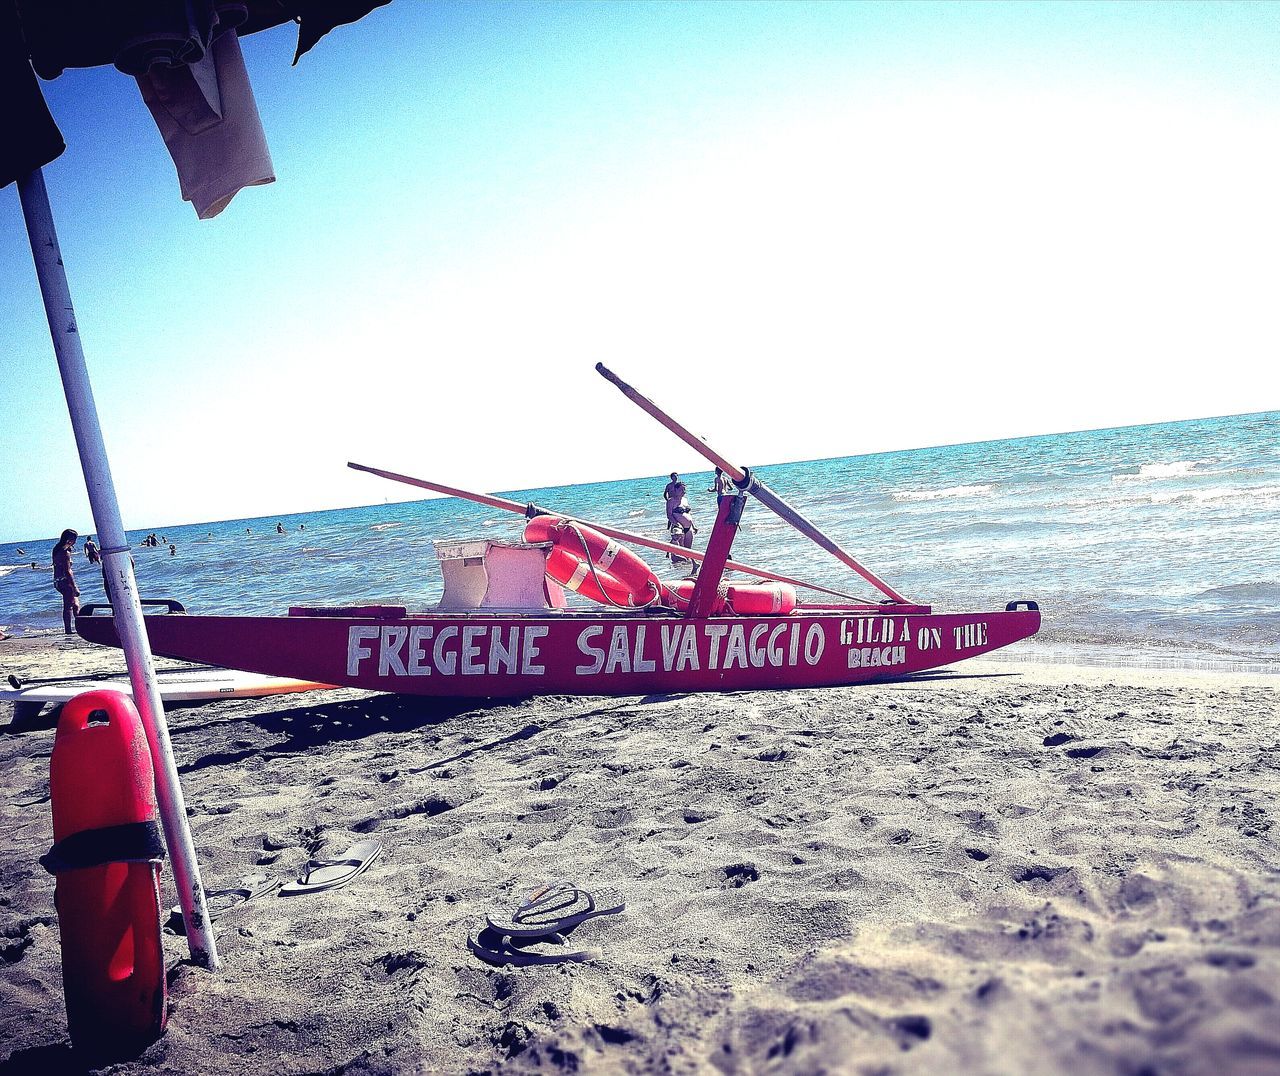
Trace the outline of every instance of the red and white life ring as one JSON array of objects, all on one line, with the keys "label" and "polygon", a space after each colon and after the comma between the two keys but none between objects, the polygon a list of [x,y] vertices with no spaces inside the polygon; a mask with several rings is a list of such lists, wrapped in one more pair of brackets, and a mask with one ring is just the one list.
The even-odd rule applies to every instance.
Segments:
[{"label": "red and white life ring", "polygon": [[548,558],[546,572],[548,576],[568,589],[604,604],[619,607],[642,607],[653,603],[660,595],[660,584],[653,572],[639,556],[595,530],[582,524],[550,515],[535,516],[525,525],[524,540],[531,543],[551,542],[554,546]]}]

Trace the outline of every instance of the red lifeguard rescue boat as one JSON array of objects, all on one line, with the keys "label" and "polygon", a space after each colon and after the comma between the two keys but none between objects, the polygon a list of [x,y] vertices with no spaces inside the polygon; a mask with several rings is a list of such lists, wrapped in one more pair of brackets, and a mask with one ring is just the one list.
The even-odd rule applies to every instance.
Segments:
[{"label": "red lifeguard rescue boat", "polygon": [[[721,499],[706,553],[587,523],[560,513],[352,463],[353,468],[527,516],[523,542],[437,542],[446,588],[438,606],[415,614],[400,606],[298,607],[281,616],[196,616],[167,601],[165,614],[145,617],[152,648],[156,654],[254,672],[387,692],[448,697],[518,697],[549,694],[608,695],[832,686],[905,676],[981,655],[1034,635],[1041,625],[1038,605],[1025,599],[988,612],[935,613],[929,605],[911,602],[869,571],[751,474],[723,459],[600,365],[597,369],[634,401],[731,476],[740,493]],[[728,560],[748,496],[757,499],[837,557],[883,595],[882,601],[862,601],[834,590]],[[701,563],[694,579],[664,583],[622,540]],[[113,618],[90,605],[77,617],[77,631],[89,641],[119,646]],[[798,603],[797,586],[845,599],[836,603]],[[594,600],[604,608],[569,608],[564,588]],[[725,583],[726,569],[765,580],[755,584]]]}]

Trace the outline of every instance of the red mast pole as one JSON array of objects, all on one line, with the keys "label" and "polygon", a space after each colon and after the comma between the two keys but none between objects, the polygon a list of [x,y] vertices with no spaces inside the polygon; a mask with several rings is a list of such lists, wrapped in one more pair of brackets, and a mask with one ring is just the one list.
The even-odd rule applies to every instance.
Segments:
[{"label": "red mast pole", "polygon": [[703,618],[711,615],[720,592],[720,586],[730,550],[745,506],[745,495],[731,497],[723,496],[719,498],[717,516],[708,543],[708,547],[696,580],[685,616],[692,618]]}]

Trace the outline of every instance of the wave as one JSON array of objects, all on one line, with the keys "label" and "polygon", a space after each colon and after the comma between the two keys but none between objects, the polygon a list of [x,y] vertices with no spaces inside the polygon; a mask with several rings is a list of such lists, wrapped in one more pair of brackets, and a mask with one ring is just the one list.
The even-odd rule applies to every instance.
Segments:
[{"label": "wave", "polygon": [[[967,536],[998,536],[1011,533],[1024,534],[1039,532],[1048,532],[1053,530],[1052,524],[1036,520],[994,519],[977,521],[939,529],[934,536],[949,538]],[[1072,541],[1080,536],[1071,534]]]},{"label": "wave", "polygon": [[633,518],[643,516],[647,514],[647,510],[643,509],[639,509],[635,510],[627,511],[627,518]]},{"label": "wave", "polygon": [[1182,478],[1201,475],[1205,473],[1202,468],[1214,461],[1205,459],[1140,464],[1135,467],[1121,467],[1112,473],[1112,481],[1145,481]]},{"label": "wave", "polygon": [[1271,603],[1280,607],[1280,582],[1265,580],[1256,582],[1228,584],[1210,588],[1198,593],[1194,597],[1235,603],[1239,602],[1258,601]]},{"label": "wave", "polygon": [[986,496],[993,492],[994,486],[989,484],[955,486],[937,490],[901,491],[892,493],[892,499],[900,501],[926,501]]},{"label": "wave", "polygon": [[1200,503],[1245,500],[1252,504],[1261,506],[1270,504],[1280,497],[1280,486],[1262,486],[1260,487],[1211,487],[1206,489],[1160,492],[1151,493],[1148,500],[1153,504],[1163,504],[1179,502],[1189,502]]},{"label": "wave", "polygon": [[404,525],[399,522],[389,522],[372,525],[370,529],[374,531],[381,531],[400,527]]}]

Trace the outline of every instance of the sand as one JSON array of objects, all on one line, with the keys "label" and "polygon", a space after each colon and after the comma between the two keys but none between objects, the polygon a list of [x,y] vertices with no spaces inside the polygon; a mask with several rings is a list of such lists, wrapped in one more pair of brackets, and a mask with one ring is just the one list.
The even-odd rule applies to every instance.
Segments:
[{"label": "sand", "polygon": [[[1276,678],[973,662],[917,681],[845,689],[635,698],[547,698],[515,704],[446,704],[350,691],[213,703],[171,712],[171,730],[206,884],[223,887],[257,871],[292,880],[315,851],[339,852],[362,837],[382,840],[382,856],[346,888],[306,897],[256,899],[216,923],[224,968],[215,975],[187,964],[185,939],[166,934],[171,1009],[167,1034],[118,1073],[488,1072],[685,1073],[1109,1073],[1138,1076],[1280,1072],[1280,863],[1273,826],[1280,716]],[[55,1072],[69,1063],[52,879],[36,863],[52,840],[47,787],[52,731],[36,728],[0,737],[0,1072]],[[465,937],[539,880],[565,878],[626,893],[627,912],[579,926],[570,944],[601,950],[592,963],[499,970],[472,956]],[[73,639],[0,641],[4,671],[46,676],[119,664],[119,656]]]}]

